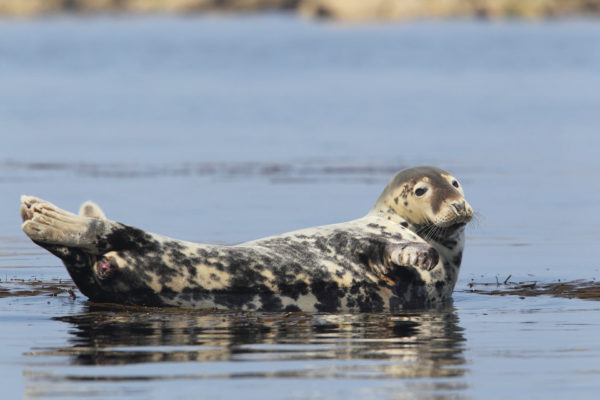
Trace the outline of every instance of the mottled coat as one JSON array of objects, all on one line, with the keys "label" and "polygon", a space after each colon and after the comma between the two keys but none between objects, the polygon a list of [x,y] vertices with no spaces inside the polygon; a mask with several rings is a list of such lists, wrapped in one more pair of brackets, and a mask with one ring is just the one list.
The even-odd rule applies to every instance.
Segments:
[{"label": "mottled coat", "polygon": [[426,307],[440,304],[449,299],[457,279],[464,243],[464,226],[473,213],[460,192],[453,186],[454,178],[444,171],[429,167],[401,171],[387,186],[373,210],[363,218],[343,223],[306,229],[232,246],[198,244],[164,237],[106,219],[97,206],[88,203],[78,217],[42,200],[24,196],[22,202],[23,230],[38,244],[62,259],[81,292],[94,301],[161,306],[175,306],[273,311],[368,312],[395,311],[408,307]]}]

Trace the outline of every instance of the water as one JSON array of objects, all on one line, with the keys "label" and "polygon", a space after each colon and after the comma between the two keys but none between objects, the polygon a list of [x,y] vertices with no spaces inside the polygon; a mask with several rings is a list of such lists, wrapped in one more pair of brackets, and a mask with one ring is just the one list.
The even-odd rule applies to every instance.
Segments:
[{"label": "water", "polygon": [[[600,267],[595,250],[600,237],[598,136],[600,96],[600,24],[582,20],[529,23],[429,22],[375,25],[319,24],[279,15],[249,17],[49,19],[0,22],[0,235],[0,381],[7,398],[233,398],[425,398],[593,398],[598,391],[599,302],[549,297],[488,296],[470,292],[469,282],[521,281],[594,280]],[[212,313],[189,310],[128,309],[87,303],[77,291],[70,293],[69,278],[57,259],[31,244],[19,230],[18,196],[27,192],[74,211],[87,198],[99,202],[111,218],[176,238],[213,243],[234,243],[304,227],[348,220],[365,214],[396,169],[429,163],[450,170],[460,179],[479,218],[470,228],[462,270],[452,308],[391,315],[345,315]]]}]

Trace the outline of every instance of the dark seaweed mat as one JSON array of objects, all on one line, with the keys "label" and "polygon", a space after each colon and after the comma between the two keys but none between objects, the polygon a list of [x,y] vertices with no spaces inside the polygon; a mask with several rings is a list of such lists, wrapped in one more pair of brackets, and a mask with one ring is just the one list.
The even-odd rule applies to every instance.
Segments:
[{"label": "dark seaweed mat", "polygon": [[564,298],[576,298],[592,300],[600,300],[600,282],[593,280],[586,280],[560,281],[548,283],[533,281],[513,282],[509,281],[510,276],[502,282],[498,281],[494,283],[484,282],[472,282],[468,284],[469,292],[487,295],[515,295],[524,298],[545,295]]},{"label": "dark seaweed mat", "polygon": [[27,297],[44,295],[47,296],[57,296],[61,294],[66,294],[70,296],[74,299],[77,298],[78,293],[75,285],[71,280],[57,279],[53,279],[48,281],[44,281],[34,278],[29,279],[13,278],[5,278],[4,280],[0,280],[0,298],[17,297]]}]

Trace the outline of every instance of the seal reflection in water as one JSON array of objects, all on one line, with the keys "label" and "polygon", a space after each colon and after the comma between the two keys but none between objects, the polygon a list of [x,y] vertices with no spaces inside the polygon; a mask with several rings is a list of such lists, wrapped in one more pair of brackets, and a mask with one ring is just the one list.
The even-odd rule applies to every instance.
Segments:
[{"label": "seal reflection in water", "polygon": [[305,229],[231,246],[199,244],[168,238],[106,219],[99,207],[91,202],[85,203],[77,216],[43,200],[28,196],[22,196],[21,214],[24,221],[22,229],[36,243],[62,259],[70,275],[82,293],[94,301],[145,305],[275,311],[378,312],[439,305],[449,300],[457,279],[464,245],[464,226],[471,220],[473,213],[457,180],[447,172],[433,167],[420,167],[402,170],[388,184],[372,209],[365,217],[348,222]]},{"label": "seal reflection in water", "polygon": [[[422,377],[457,377],[465,374],[464,335],[455,312],[432,310],[406,311],[392,315],[367,313],[357,314],[338,314],[206,312],[199,310],[170,309],[149,314],[146,310],[124,309],[92,304],[79,313],[55,318],[68,324],[69,345],[49,348],[37,347],[32,355],[43,357],[67,356],[69,365],[104,366],[98,373],[67,370],[38,371],[29,378],[32,393],[43,391],[47,396],[55,390],[64,390],[64,380],[88,382],[95,374],[115,376],[103,368],[144,363],[181,363],[185,361],[224,362],[223,367],[215,369],[212,364],[198,365],[191,372],[189,366],[169,368],[164,372],[168,379],[189,380],[191,373],[197,379],[215,379],[240,377],[267,378],[339,378],[368,379],[379,378],[402,379]],[[166,378],[156,374],[156,369],[146,369],[148,380]],[[273,361],[246,364],[246,369],[237,361],[248,361],[249,357],[254,361]],[[137,372],[136,378],[145,377],[143,368]],[[257,353],[255,345],[266,345]],[[306,369],[307,360],[312,367]]]}]

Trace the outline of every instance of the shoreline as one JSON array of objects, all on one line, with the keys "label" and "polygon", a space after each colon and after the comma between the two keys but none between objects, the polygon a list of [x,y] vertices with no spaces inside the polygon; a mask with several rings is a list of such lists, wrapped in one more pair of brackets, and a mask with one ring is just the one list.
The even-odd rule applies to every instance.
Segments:
[{"label": "shoreline", "polygon": [[293,13],[305,18],[347,21],[388,21],[430,19],[450,19],[463,18],[486,19],[538,19],[600,16],[600,0],[410,0],[170,0],[0,0],[0,17],[16,18],[39,17],[57,15],[152,15],[160,14],[197,15],[208,13],[253,13],[283,11]]}]

